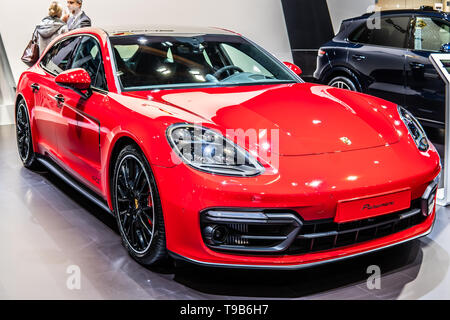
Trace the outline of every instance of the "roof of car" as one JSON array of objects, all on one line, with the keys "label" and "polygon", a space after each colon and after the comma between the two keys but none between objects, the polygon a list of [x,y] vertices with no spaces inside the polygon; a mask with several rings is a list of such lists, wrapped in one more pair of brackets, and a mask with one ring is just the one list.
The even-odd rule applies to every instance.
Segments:
[{"label": "roof of car", "polygon": [[144,26],[129,26],[107,27],[102,29],[110,36],[144,35],[172,35],[170,36],[185,35],[221,34],[228,35],[236,35],[236,33],[225,29],[209,27],[178,26],[166,26],[162,25],[154,26]]},{"label": "roof of car", "polygon": [[[386,10],[378,11],[382,15],[380,16],[389,15],[403,15],[407,14],[416,15],[418,14],[426,16],[438,17],[446,19],[450,19],[449,13],[440,11],[432,10],[410,9],[401,9],[397,10]],[[373,15],[378,12],[371,12],[370,13],[366,13],[360,16],[348,19],[347,20],[347,21],[367,18]]]}]

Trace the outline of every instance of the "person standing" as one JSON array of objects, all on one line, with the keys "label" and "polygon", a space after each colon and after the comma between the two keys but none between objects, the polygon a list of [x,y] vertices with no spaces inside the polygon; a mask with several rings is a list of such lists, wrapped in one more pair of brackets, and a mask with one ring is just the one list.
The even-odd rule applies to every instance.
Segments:
[{"label": "person standing", "polygon": [[38,38],[39,54],[42,54],[52,40],[61,34],[67,31],[66,24],[65,22],[61,20],[62,12],[62,7],[57,1],[53,1],[50,5],[47,16],[36,27],[36,33]]},{"label": "person standing", "polygon": [[70,15],[66,15],[62,20],[67,22],[67,26],[69,31],[80,28],[87,27],[91,27],[91,20],[85,13],[82,9],[83,0],[67,0],[67,4]]}]

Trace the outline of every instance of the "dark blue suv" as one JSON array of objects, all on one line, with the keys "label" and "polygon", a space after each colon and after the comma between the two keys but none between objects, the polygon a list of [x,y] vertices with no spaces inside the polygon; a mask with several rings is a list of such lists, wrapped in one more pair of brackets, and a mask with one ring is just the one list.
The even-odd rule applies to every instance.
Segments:
[{"label": "dark blue suv", "polygon": [[318,82],[355,91],[367,93],[399,104],[406,107],[425,124],[440,127],[444,126],[445,108],[445,86],[429,60],[430,53],[449,52],[450,34],[450,16],[445,13],[434,11],[412,10],[397,10],[368,14],[343,21],[339,32],[334,39],[321,47],[318,54],[317,67],[314,76]]}]

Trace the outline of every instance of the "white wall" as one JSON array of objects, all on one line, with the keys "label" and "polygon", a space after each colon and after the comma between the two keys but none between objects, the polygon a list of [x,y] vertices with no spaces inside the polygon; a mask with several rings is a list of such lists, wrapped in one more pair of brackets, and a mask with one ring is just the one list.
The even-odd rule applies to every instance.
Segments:
[{"label": "white wall", "polygon": [[[230,29],[238,32],[258,43],[282,60],[293,61],[284,17],[280,0],[138,0],[84,0],[84,9],[93,21],[94,25],[103,26],[141,24],[150,24],[206,26],[214,26]],[[47,10],[50,0],[0,0],[0,30],[16,82],[26,67],[20,60],[21,55],[30,38],[36,24],[47,14]],[[60,0],[60,3],[65,4],[65,0]]]},{"label": "white wall", "polygon": [[327,2],[331,17],[335,34],[338,32],[342,21],[346,19],[356,17],[361,15],[367,12],[367,10],[370,6],[375,4],[375,0],[327,0]]}]

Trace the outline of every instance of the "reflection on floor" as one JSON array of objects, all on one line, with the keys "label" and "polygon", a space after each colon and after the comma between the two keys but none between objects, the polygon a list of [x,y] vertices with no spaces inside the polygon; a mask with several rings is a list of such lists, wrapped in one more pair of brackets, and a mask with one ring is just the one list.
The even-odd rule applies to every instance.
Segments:
[{"label": "reflection on floor", "polygon": [[[291,272],[273,272],[208,269],[189,266],[174,269],[171,265],[152,270],[141,267],[130,258],[122,247],[114,219],[103,212],[78,195],[51,174],[31,172],[23,168],[18,158],[16,150],[14,126],[0,127],[0,266],[0,299],[239,299],[259,298],[304,299],[450,299],[450,277],[448,273],[450,261],[450,209],[440,208],[437,214],[437,220],[432,234],[426,238],[363,257],[307,270]],[[367,267],[377,264],[381,269],[381,289],[369,290],[367,286]],[[69,275],[66,269],[72,265],[79,266],[81,271],[81,290],[69,290],[66,285]]]}]

